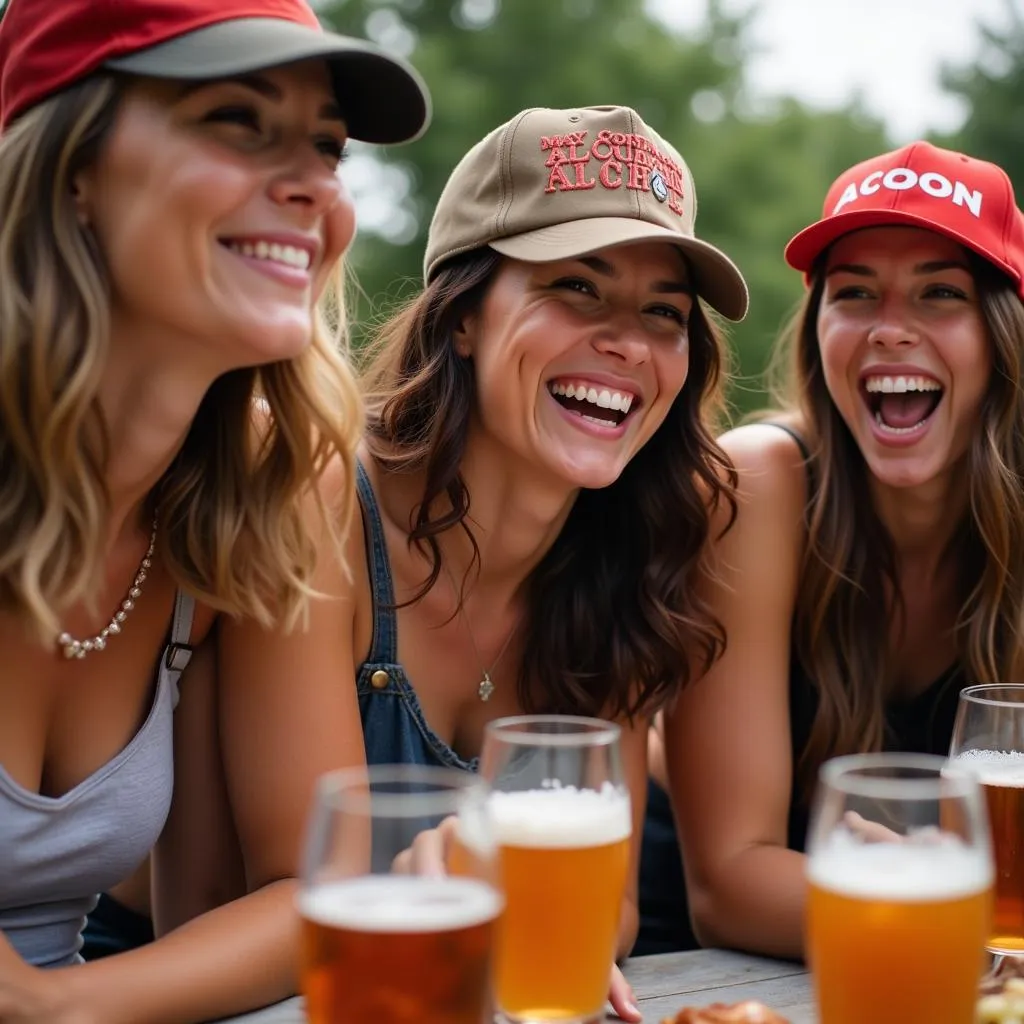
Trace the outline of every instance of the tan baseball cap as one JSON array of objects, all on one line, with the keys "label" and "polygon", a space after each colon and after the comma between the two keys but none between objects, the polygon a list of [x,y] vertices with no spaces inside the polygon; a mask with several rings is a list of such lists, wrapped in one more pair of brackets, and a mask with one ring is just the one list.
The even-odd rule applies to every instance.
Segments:
[{"label": "tan baseball cap", "polygon": [[687,256],[694,274],[696,293],[728,319],[740,321],[748,310],[748,290],[740,271],[723,252],[693,235],[697,204],[693,178],[681,156],[628,107],[602,106],[567,109],[532,108],[522,112],[477,143],[455,167],[440,197],[430,225],[423,272],[427,283],[445,261],[461,253],[486,245],[507,256],[528,262],[547,262],[579,256],[610,246],[657,239],[676,244]]}]

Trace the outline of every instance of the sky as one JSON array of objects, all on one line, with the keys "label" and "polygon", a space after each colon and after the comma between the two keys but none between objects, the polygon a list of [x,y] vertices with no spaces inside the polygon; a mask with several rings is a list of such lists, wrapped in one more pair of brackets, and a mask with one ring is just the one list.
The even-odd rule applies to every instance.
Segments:
[{"label": "sky", "polygon": [[[814,106],[840,105],[859,91],[868,110],[884,119],[896,143],[910,140],[930,129],[945,130],[958,128],[965,114],[956,100],[944,94],[938,82],[941,63],[968,64],[980,49],[976,23],[980,18],[995,26],[1006,25],[1010,8],[1024,14],[1024,0],[755,0],[722,0],[726,11],[736,12],[759,7],[751,36],[765,51],[748,66],[751,89],[757,96],[793,95]],[[706,0],[648,0],[649,6],[669,22],[687,29],[699,26],[706,14]]]}]

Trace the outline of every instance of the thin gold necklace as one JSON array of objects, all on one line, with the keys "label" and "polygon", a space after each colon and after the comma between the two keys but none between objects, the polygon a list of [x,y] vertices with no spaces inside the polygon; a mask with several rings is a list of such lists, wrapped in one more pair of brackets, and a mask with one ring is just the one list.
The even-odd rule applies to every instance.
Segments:
[{"label": "thin gold necklace", "polygon": [[490,700],[495,688],[491,675],[508,648],[512,639],[517,631],[518,623],[514,624],[489,669],[485,667],[463,603],[453,577],[447,565],[441,562],[458,604],[458,611],[465,628],[481,670],[482,676],[477,686],[477,694],[482,703]]}]

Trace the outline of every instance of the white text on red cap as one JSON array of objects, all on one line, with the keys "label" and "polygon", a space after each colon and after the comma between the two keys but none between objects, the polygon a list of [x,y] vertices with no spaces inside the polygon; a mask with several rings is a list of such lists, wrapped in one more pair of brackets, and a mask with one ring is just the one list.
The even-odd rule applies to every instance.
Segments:
[{"label": "white text on red cap", "polygon": [[869,174],[858,183],[847,186],[831,212],[833,216],[846,205],[862,196],[872,195],[882,188],[894,191],[902,191],[918,188],[933,198],[946,199],[958,206],[964,207],[976,217],[981,217],[983,194],[980,190],[973,190],[958,180],[952,181],[937,171],[926,171],[920,174],[907,167],[897,167],[887,171],[877,170]]}]

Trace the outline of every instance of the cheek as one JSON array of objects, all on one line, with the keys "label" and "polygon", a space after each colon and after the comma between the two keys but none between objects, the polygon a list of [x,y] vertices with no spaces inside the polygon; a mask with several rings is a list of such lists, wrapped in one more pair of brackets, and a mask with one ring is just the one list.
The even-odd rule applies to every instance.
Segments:
[{"label": "cheek", "polygon": [[317,298],[321,296],[338,262],[351,244],[356,234],[356,217],[355,208],[351,196],[345,188],[341,185],[337,202],[325,216],[323,229],[324,249],[321,265],[314,284],[314,293]]}]

